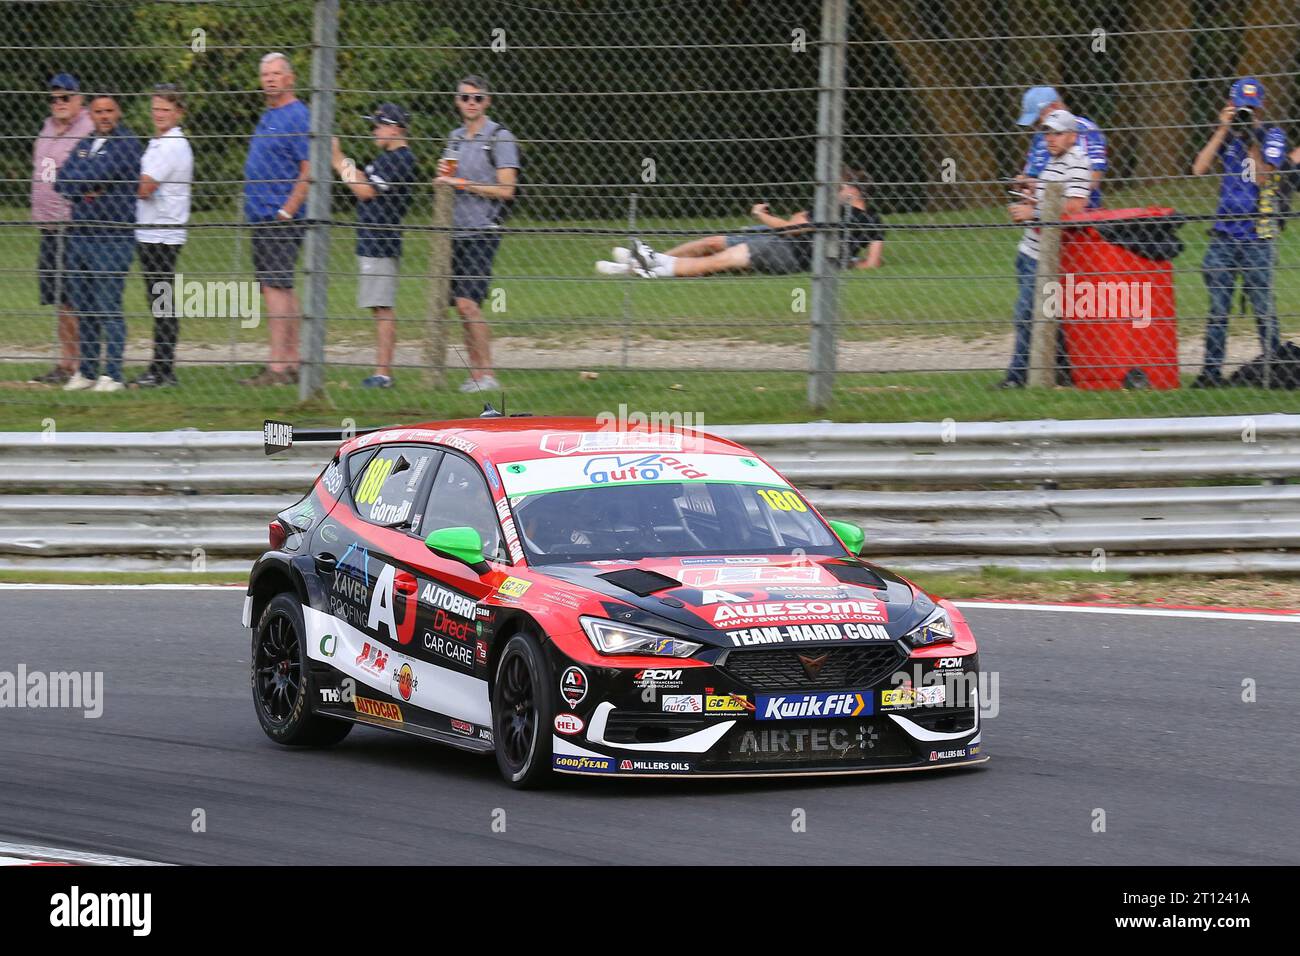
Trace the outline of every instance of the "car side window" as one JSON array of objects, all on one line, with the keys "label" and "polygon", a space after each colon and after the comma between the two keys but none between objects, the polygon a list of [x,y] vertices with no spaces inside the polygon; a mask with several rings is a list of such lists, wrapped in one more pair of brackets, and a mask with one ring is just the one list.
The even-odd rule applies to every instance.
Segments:
[{"label": "car side window", "polygon": [[352,490],[354,507],[363,519],[379,525],[397,528],[417,528],[420,523],[424,489],[442,454],[440,450],[428,446],[397,445],[381,447],[355,478]]},{"label": "car side window", "polygon": [[478,465],[459,455],[448,452],[441,463],[432,484],[420,532],[422,538],[439,528],[469,526],[475,528],[481,536],[486,554],[502,561],[506,560],[503,550],[499,523],[491,497]]}]

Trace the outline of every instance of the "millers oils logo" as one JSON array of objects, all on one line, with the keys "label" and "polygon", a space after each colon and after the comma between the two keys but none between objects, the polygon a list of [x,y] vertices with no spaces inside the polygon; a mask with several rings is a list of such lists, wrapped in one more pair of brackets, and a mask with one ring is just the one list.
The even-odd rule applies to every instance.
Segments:
[{"label": "millers oils logo", "polygon": [[387,720],[399,723],[403,722],[402,713],[399,706],[394,703],[377,701],[361,697],[355,697],[353,701],[356,712],[368,716]]}]

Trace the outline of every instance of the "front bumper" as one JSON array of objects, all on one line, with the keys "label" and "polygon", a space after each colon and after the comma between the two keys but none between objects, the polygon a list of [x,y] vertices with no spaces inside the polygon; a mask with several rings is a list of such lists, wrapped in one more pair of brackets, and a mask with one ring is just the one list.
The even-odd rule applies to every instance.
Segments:
[{"label": "front bumper", "polygon": [[[797,680],[768,652],[730,652],[769,655],[761,667],[753,656],[741,661],[718,654],[713,666],[679,666],[673,662],[640,670],[579,665],[556,653],[557,673],[582,669],[582,699],[561,681],[561,712],[553,736],[553,769],[562,773],[645,777],[822,775],[923,770],[983,763],[977,654],[966,654],[939,672],[937,658],[909,659],[902,645],[890,645],[894,653],[846,661],[831,658],[822,681]],[[735,675],[758,676],[768,684],[742,684]],[[853,678],[850,687],[825,686],[846,678]]]}]

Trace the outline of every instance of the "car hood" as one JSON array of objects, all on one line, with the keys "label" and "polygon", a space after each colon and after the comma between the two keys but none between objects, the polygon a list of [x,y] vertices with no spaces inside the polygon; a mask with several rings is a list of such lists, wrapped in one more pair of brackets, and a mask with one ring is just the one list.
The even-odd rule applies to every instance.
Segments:
[{"label": "car hood", "polygon": [[746,629],[788,624],[843,623],[875,624],[883,627],[891,638],[901,637],[922,621],[935,607],[930,598],[890,571],[857,559],[779,554],[770,556],[663,558],[540,565],[533,568],[536,573],[591,591],[607,614],[630,624],[641,624],[719,646],[733,646],[728,634]]}]

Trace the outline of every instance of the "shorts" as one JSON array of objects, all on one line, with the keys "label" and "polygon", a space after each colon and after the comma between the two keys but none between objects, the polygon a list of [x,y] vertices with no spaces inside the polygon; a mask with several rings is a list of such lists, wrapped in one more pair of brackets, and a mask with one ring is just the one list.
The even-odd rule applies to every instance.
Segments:
[{"label": "shorts", "polygon": [[454,237],[452,242],[451,285],[450,297],[453,305],[456,299],[468,299],[480,305],[486,296],[492,273],[493,262],[502,237],[498,234],[478,233],[467,237]]},{"label": "shorts", "polygon": [[799,240],[777,235],[762,235],[746,239],[745,244],[749,247],[750,267],[755,272],[769,274],[790,274],[808,271],[811,267],[812,251],[812,242],[808,240]]},{"label": "shorts", "polygon": [[357,299],[357,308],[394,308],[397,289],[399,259],[395,257],[381,258],[358,256],[359,272]]},{"label": "shorts", "polygon": [[725,247],[729,248],[736,245],[751,243],[758,236],[772,231],[770,227],[763,225],[755,225],[742,228],[738,233],[728,234],[724,236]]},{"label": "shorts", "polygon": [[295,273],[299,251],[305,234],[303,226],[285,225],[271,222],[253,223],[252,240],[252,252],[255,277],[263,287],[290,289],[294,287]]},{"label": "shorts", "polygon": [[38,277],[40,305],[52,305],[57,304],[71,308],[66,271],[66,248],[67,240],[65,228],[61,225],[54,229],[42,229],[40,233],[38,260]]}]

